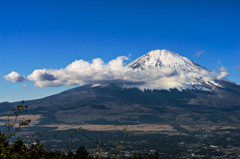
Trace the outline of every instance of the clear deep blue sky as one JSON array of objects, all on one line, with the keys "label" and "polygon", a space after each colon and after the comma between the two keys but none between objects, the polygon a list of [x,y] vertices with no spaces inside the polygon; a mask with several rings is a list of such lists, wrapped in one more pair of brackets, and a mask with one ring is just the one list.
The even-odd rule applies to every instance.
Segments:
[{"label": "clear deep blue sky", "polygon": [[[11,0],[7,1],[0,1],[0,102],[5,101],[12,101],[32,99],[42,97],[62,91],[73,86],[69,86],[45,88],[34,87],[32,82],[27,81],[22,83],[12,83],[4,80],[3,76],[13,71],[15,71],[25,76],[31,74],[33,70],[37,69],[50,68],[58,69],[63,68],[75,60],[82,59],[90,61],[94,58],[100,57],[106,62],[119,56],[131,54],[130,61],[154,49],[167,49],[178,53],[194,61],[211,70],[216,70],[219,65],[226,66],[231,74],[228,79],[240,84],[240,70],[236,68],[240,66],[240,0],[188,0],[166,0],[162,1],[144,0],[113,0],[105,1],[101,0],[81,1],[43,0],[39,1]],[[196,52],[204,50],[202,55],[198,57],[194,56]],[[22,87],[21,84],[27,84],[29,87]],[[218,64],[220,60],[222,64]]]}]

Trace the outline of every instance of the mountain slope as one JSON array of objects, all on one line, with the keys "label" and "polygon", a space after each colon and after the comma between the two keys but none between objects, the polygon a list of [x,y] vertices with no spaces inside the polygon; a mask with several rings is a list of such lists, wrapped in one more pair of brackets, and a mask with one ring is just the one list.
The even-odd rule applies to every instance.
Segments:
[{"label": "mountain slope", "polygon": [[[221,84],[227,86],[227,88],[218,88],[214,91],[188,90],[179,91],[175,89],[168,91],[163,90],[147,91],[142,91],[136,88],[126,89],[112,84],[104,87],[92,87],[91,85],[87,85],[69,90],[58,94],[41,99],[29,101],[25,102],[30,105],[29,110],[29,114],[39,114],[44,115],[39,124],[95,124],[118,124],[119,121],[124,124],[174,124],[204,124],[205,122],[214,124],[217,117],[218,124],[226,124],[235,125],[240,122],[240,118],[233,119],[234,116],[240,116],[240,98],[239,100],[240,87],[226,81]],[[0,108],[7,106],[5,110],[9,109],[9,105],[14,106],[19,103],[1,103]],[[227,122],[225,121],[231,121],[231,124]],[[2,113],[7,113],[4,110]]]}]

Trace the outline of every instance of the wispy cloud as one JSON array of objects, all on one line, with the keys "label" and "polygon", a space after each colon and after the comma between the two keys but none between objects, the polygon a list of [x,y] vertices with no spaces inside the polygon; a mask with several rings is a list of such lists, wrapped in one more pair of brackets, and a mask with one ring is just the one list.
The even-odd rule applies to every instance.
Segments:
[{"label": "wispy cloud", "polygon": [[206,51],[202,50],[201,51],[197,51],[195,54],[196,57],[199,57]]},{"label": "wispy cloud", "polygon": [[4,77],[7,81],[16,82],[22,82],[26,80],[26,78],[18,73],[14,71],[13,71],[7,75],[4,76]]},{"label": "wispy cloud", "polygon": [[23,87],[28,87],[28,85],[24,84],[20,85]]},{"label": "wispy cloud", "polygon": [[240,66],[237,66],[236,69],[239,70],[240,70]]}]

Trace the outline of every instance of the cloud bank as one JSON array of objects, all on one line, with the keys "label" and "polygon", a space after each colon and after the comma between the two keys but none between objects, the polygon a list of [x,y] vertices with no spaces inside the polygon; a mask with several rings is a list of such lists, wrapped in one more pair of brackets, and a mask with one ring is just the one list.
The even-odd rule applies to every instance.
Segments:
[{"label": "cloud bank", "polygon": [[[94,59],[90,62],[82,60],[77,60],[73,62],[64,68],[60,69],[38,69],[34,70],[31,74],[27,76],[27,79],[33,82],[35,86],[42,87],[54,87],[66,85],[98,84],[103,85],[111,83],[119,83],[127,87],[136,87],[140,89],[160,89],[181,88],[188,88],[188,85],[192,85],[196,84],[197,80],[193,78],[196,77],[206,82],[209,81],[213,81],[217,79],[221,79],[229,75],[226,68],[222,67],[220,68],[219,73],[209,71],[204,69],[197,73],[191,72],[185,73],[187,72],[182,73],[167,67],[152,69],[150,70],[136,71],[124,65],[124,61],[129,59],[127,58],[129,57],[121,56],[106,63],[102,59],[98,58]],[[6,80],[14,82],[21,82],[25,80],[25,77],[15,72],[12,72],[4,77]]]}]

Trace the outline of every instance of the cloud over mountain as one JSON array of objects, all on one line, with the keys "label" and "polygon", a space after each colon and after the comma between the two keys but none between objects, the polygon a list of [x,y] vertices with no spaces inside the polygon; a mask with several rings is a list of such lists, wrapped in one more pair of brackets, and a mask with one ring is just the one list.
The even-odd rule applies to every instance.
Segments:
[{"label": "cloud over mountain", "polygon": [[220,69],[220,73],[217,78],[217,79],[221,79],[231,74],[229,72],[228,74],[228,69],[223,66],[221,66]]},{"label": "cloud over mountain", "polygon": [[[98,58],[94,59],[90,62],[82,60],[77,60],[73,62],[64,68],[60,69],[38,69],[33,71],[33,73],[27,76],[28,80],[35,82],[35,86],[44,87],[52,87],[66,85],[96,84],[120,83],[126,87],[137,87],[141,89],[164,89],[177,88],[179,89],[192,88],[192,85],[201,85],[201,82],[213,81],[217,79],[221,79],[225,77],[229,74],[224,66],[220,69],[220,73],[209,71],[191,61],[186,58],[172,52],[165,50],[159,50],[152,53],[151,52],[143,56],[139,59],[145,60],[146,64],[148,59],[152,63],[148,66],[143,65],[140,67],[147,68],[151,66],[151,69],[147,69],[137,70],[129,66],[125,66],[124,61],[129,59],[123,55],[106,63],[102,59]],[[163,60],[170,60],[167,65],[156,66],[156,62],[161,63],[167,62]],[[160,54],[164,59],[159,59]],[[146,55],[150,55],[150,56],[145,59]],[[173,63],[170,61],[173,60]],[[187,69],[192,68],[189,70]]]},{"label": "cloud over mountain", "polygon": [[35,86],[43,87],[46,86],[51,86],[72,85],[80,85],[86,83],[95,83],[95,81],[120,80],[118,79],[122,80],[124,75],[125,69],[123,63],[123,61],[127,59],[127,57],[121,56],[113,60],[106,64],[99,58],[93,59],[92,62],[88,62],[83,60],[77,60],[73,62],[66,67],[58,70],[50,69],[35,70],[32,74],[28,75],[28,79],[35,82]]}]

